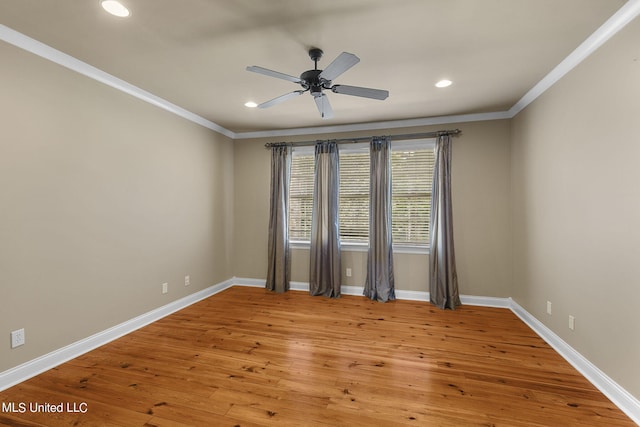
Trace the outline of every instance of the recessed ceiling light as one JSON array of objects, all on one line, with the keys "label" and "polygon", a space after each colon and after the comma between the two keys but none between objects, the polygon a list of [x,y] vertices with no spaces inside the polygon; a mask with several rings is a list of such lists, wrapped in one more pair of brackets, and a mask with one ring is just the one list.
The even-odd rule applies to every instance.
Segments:
[{"label": "recessed ceiling light", "polygon": [[452,83],[452,81],[444,79],[445,80],[441,80],[434,85],[439,88],[444,88],[450,86]]},{"label": "recessed ceiling light", "polygon": [[244,105],[249,108],[253,108],[257,107],[258,104],[252,101],[249,101],[244,104]]},{"label": "recessed ceiling light", "polygon": [[102,6],[108,13],[120,17],[128,17],[130,14],[129,10],[123,5],[119,2],[115,0],[104,0],[100,2]]}]

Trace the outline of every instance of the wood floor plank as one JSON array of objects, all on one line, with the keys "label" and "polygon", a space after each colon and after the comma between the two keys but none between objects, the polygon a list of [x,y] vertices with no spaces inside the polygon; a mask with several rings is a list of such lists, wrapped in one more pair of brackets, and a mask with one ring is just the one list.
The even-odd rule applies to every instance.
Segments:
[{"label": "wood floor plank", "polygon": [[508,309],[464,306],[455,311],[443,311],[419,301],[396,301],[383,304],[356,296],[328,299],[294,291],[279,295],[259,288],[233,287],[0,393],[0,402],[86,402],[87,413],[0,413],[0,426],[28,426],[97,425],[184,427],[206,425],[251,427],[262,426],[511,426],[634,426],[633,422],[618,409]]}]

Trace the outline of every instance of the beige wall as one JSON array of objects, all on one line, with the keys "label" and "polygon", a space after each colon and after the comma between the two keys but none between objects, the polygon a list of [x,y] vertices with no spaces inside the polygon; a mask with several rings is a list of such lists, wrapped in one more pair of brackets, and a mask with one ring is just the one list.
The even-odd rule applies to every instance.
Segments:
[{"label": "beige wall", "polygon": [[[516,117],[512,124],[512,186],[514,245],[514,299],[569,344],[635,396],[640,398],[640,285],[640,165],[640,58],[640,21],[636,20],[618,34]],[[576,317],[575,332],[568,329],[568,315]],[[553,302],[552,316],[546,314],[546,301]]]},{"label": "beige wall", "polygon": [[[453,169],[454,213],[456,252],[461,294],[504,297],[510,296],[511,262],[509,214],[509,122],[501,121],[462,123],[442,126],[378,131],[374,134],[387,134],[429,131],[447,128],[460,128],[464,135],[453,140]],[[234,153],[235,215],[236,221],[235,238],[234,274],[239,277],[265,279],[266,266],[269,202],[270,154],[263,144],[274,139],[255,139],[251,140],[236,140]],[[394,254],[396,282],[396,288],[401,290],[428,291],[428,255],[402,254]],[[343,270],[351,266],[354,275],[350,278],[343,276],[343,285],[363,286],[366,278],[366,253],[345,251],[342,258]],[[292,256],[292,281],[308,282],[308,250],[295,249]],[[310,139],[371,135],[371,132],[346,134],[315,135]]]},{"label": "beige wall", "polygon": [[[0,372],[231,277],[265,278],[269,190],[269,153],[262,145],[272,139],[231,140],[13,47],[0,42],[0,116],[0,336],[7,338],[10,330],[26,327],[27,345],[13,350],[0,344]],[[640,201],[638,195],[640,147],[634,136],[639,134],[640,92],[639,23],[634,22],[512,120],[451,124],[464,132],[453,145],[453,178],[456,251],[461,294],[503,297],[510,296],[635,396],[640,396],[640,311],[636,309],[639,297]],[[396,254],[397,289],[427,291],[427,255]],[[342,265],[353,269],[353,278],[342,277],[345,285],[363,286],[367,256],[362,252],[344,252]],[[308,250],[293,250],[293,281],[308,282]],[[443,126],[352,133],[356,136],[436,130]],[[569,313],[577,318],[575,332],[566,328]],[[162,296],[159,285],[168,281],[171,292]],[[553,316],[545,314],[546,300],[553,301]],[[191,287],[182,285],[186,274],[191,275]],[[311,139],[347,135],[314,135]]]},{"label": "beige wall", "polygon": [[[0,201],[0,372],[231,277],[233,181],[233,143],[225,137],[21,50],[0,42]],[[9,349],[9,331],[26,328],[26,346]],[[161,283],[169,282],[169,294],[161,295]],[[184,275],[191,275],[191,286],[184,287]]]}]

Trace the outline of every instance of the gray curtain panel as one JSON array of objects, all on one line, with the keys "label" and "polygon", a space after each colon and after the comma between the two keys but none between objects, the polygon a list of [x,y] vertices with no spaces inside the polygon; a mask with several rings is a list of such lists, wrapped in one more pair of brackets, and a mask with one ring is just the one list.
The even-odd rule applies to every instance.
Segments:
[{"label": "gray curtain panel", "polygon": [[430,302],[442,309],[448,308],[453,309],[462,304],[459,297],[454,247],[452,213],[451,188],[451,138],[448,134],[437,137],[434,174],[432,192],[432,202],[430,224]]},{"label": "gray curtain panel", "polygon": [[310,259],[310,275],[309,282],[311,295],[320,295],[328,297],[339,297],[341,290],[341,269],[338,213],[339,191],[339,157],[338,146],[335,142],[327,141],[317,142],[315,149],[315,170],[312,215]]},{"label": "gray curtain panel", "polygon": [[367,263],[367,274],[364,291],[364,295],[373,300],[384,302],[395,299],[395,292],[393,268],[392,230],[391,153],[391,144],[389,138],[374,138],[370,145],[370,195],[369,218],[369,243]]},{"label": "gray curtain panel", "polygon": [[271,148],[271,194],[269,224],[268,251],[268,268],[266,284],[267,289],[277,292],[284,292],[289,290],[290,282],[290,256],[288,230],[288,215],[289,187],[291,164],[291,148],[287,146],[277,146]]}]

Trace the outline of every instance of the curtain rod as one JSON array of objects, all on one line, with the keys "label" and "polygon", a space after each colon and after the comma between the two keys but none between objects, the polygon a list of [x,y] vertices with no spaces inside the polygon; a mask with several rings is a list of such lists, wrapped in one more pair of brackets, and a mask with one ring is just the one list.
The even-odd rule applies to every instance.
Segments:
[{"label": "curtain rod", "polygon": [[[279,147],[284,146],[307,146],[314,145],[322,141],[333,141],[339,144],[364,142],[379,137],[373,136],[368,137],[346,138],[340,139],[320,140],[293,142],[288,142],[266,143],[265,148]],[[427,138],[432,138],[447,135],[456,136],[462,133],[458,128],[453,130],[445,130],[423,133],[392,135],[386,136],[392,140],[418,139]]]}]

